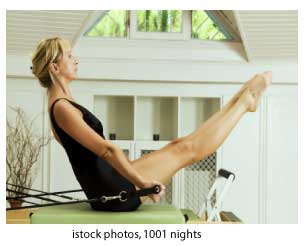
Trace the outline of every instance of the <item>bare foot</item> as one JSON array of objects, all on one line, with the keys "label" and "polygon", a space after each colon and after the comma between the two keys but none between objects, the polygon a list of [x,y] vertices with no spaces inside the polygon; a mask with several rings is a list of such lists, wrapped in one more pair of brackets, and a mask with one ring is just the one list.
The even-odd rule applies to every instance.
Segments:
[{"label": "bare foot", "polygon": [[[240,89],[234,96],[229,103],[229,104],[233,105],[234,104],[239,100],[241,99],[243,103],[246,107],[247,111],[254,112],[257,110],[258,104],[260,100],[260,98],[265,89],[268,87],[271,82],[272,78],[272,73],[269,71],[259,74],[257,74],[247,81],[244,84]],[[242,99],[240,98],[243,97]]]},{"label": "bare foot", "polygon": [[254,96],[251,91],[250,88],[245,88],[245,89],[242,93],[238,100],[245,106],[246,110],[246,111],[251,112],[255,112],[257,108],[258,102],[258,97]]},{"label": "bare foot", "polygon": [[249,81],[249,86],[251,93],[257,96],[258,95],[263,93],[265,89],[269,86],[272,80],[272,72],[270,71],[268,71],[263,73],[257,74]]},{"label": "bare foot", "polygon": [[251,81],[251,79],[247,81],[246,81],[237,93],[233,96],[231,100],[232,104],[236,103],[236,102],[240,97],[245,90],[247,88],[248,88]]},{"label": "bare foot", "polygon": [[255,75],[248,83],[249,87],[248,87],[250,91],[251,95],[254,99],[249,109],[250,112],[255,112],[258,106],[259,101],[262,94],[271,83],[272,81],[272,72],[270,71],[266,71],[266,72],[259,74]]}]

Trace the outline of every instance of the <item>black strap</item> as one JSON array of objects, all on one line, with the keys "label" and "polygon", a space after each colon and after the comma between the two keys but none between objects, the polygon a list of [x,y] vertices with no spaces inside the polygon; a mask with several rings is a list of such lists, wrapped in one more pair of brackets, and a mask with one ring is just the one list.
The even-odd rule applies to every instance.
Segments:
[{"label": "black strap", "polygon": [[[131,192],[126,193],[128,192],[121,191],[119,194],[124,197],[118,198],[116,198],[123,202],[124,202],[128,200],[128,198],[135,196],[146,196],[152,194],[157,194],[161,191],[161,187],[158,185],[152,186],[154,187],[139,190]],[[86,202],[97,202],[102,201],[102,196],[101,198],[97,198],[84,200],[75,199],[71,198],[75,201],[63,202],[58,202],[53,200],[52,203],[42,204],[37,204],[30,202],[31,203],[36,205],[34,205],[21,207],[15,208],[8,208],[5,210],[16,210],[30,208],[35,208],[48,206],[63,205],[70,204],[74,204]],[[66,193],[64,192],[54,192],[57,193]],[[30,195],[27,197],[32,197],[34,196]],[[41,196],[38,197],[43,200]],[[107,200],[103,201],[107,203]],[[27,196],[23,196],[26,198]],[[24,202],[28,202],[26,201],[24,200]],[[51,192],[50,195],[52,195]]]}]

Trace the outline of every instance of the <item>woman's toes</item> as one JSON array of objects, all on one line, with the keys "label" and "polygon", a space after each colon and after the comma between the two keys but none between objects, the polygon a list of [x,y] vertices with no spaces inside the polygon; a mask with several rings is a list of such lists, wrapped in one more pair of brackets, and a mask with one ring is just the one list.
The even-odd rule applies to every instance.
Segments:
[{"label": "woman's toes", "polygon": [[257,74],[253,77],[255,78],[252,78],[249,85],[250,85],[249,87],[252,92],[252,93],[259,94],[263,92],[269,85],[271,83],[272,77],[272,73],[270,72],[263,72],[265,73]]},{"label": "woman's toes", "polygon": [[267,71],[262,74],[265,79],[265,81],[267,85],[268,86],[272,81],[272,72],[271,71]]}]

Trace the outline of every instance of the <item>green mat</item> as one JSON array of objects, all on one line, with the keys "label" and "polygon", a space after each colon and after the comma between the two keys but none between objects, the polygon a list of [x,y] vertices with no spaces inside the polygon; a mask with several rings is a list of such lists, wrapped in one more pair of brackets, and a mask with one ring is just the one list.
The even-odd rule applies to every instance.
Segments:
[{"label": "green mat", "polygon": [[36,212],[31,215],[31,223],[36,224],[185,224],[185,219],[181,210],[172,205],[165,204],[161,205],[157,204],[150,205],[144,204],[139,207],[136,211],[128,212],[117,212],[95,211],[91,209],[89,205],[85,203],[80,204],[62,205],[46,207],[42,207]]}]

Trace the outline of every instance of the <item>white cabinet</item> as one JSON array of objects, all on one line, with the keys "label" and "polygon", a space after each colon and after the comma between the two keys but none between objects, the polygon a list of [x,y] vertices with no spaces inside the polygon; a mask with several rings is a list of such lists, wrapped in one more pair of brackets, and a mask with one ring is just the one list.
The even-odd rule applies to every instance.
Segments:
[{"label": "white cabinet", "polygon": [[[108,139],[111,134],[115,134],[116,138],[114,142],[122,149],[131,160],[137,159],[146,154],[156,150],[160,149],[175,138],[189,134],[196,129],[215,112],[220,108],[220,98],[182,97],[123,96],[94,95],[94,112],[102,121],[104,128],[104,134]],[[216,152],[198,163],[178,172],[166,187],[166,195],[161,199],[159,203],[169,203],[181,208],[188,208],[197,211],[203,202],[205,197],[216,176],[218,154]],[[154,135],[158,135],[158,140],[154,141]],[[145,203],[152,203],[149,199]]]}]

